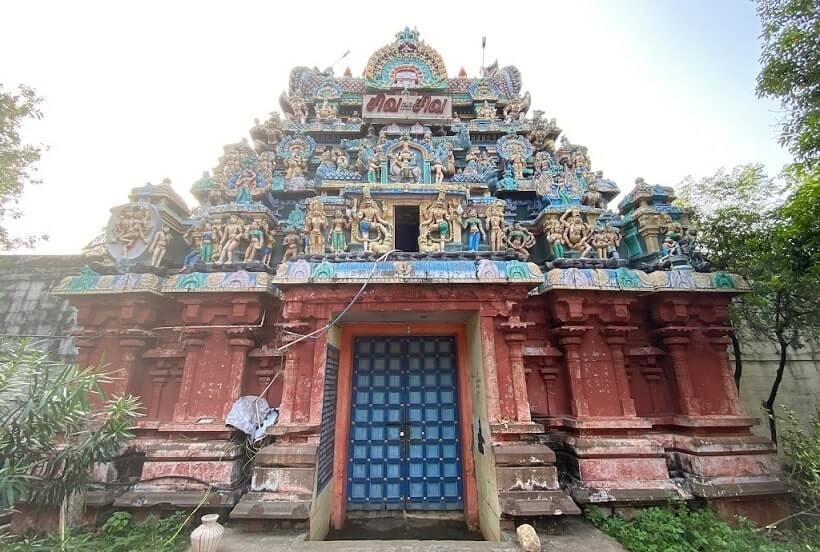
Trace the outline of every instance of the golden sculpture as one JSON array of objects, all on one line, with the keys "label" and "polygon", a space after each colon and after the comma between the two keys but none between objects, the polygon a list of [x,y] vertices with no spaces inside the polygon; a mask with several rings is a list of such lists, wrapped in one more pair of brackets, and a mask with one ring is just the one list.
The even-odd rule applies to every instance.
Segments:
[{"label": "golden sculpture", "polygon": [[303,176],[308,165],[301,155],[301,154],[298,150],[293,152],[291,156],[285,159],[284,163],[286,171],[285,176],[286,179],[291,179],[297,177]]},{"label": "golden sculpture", "polygon": [[315,255],[323,255],[325,252],[325,233],[327,229],[327,220],[322,202],[317,198],[310,200],[308,212],[305,219],[304,232],[308,239],[308,253]]},{"label": "golden sculpture", "polygon": [[489,242],[491,251],[502,251],[505,249],[504,244],[504,232],[505,228],[504,207],[499,204],[487,206],[486,213],[486,221],[489,231]]},{"label": "golden sculpture", "polygon": [[479,106],[476,112],[477,118],[484,119],[496,119],[497,113],[495,107],[490,105],[488,101],[484,100],[483,105]]},{"label": "golden sculpture", "polygon": [[337,113],[335,106],[329,104],[325,98],[320,106],[316,106],[315,110],[317,118],[321,121],[335,120]]}]

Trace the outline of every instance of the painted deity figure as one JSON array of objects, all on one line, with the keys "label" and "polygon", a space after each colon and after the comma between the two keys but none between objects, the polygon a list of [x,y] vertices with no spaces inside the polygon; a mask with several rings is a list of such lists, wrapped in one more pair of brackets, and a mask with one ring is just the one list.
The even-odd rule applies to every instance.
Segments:
[{"label": "painted deity figure", "polygon": [[341,149],[337,149],[333,152],[335,156],[335,165],[338,170],[347,171],[349,167],[349,163],[347,155]]},{"label": "painted deity figure", "polygon": [[200,253],[201,241],[201,232],[200,228],[196,226],[191,226],[183,235],[183,239],[187,245],[191,247],[191,249],[187,255],[183,258],[183,270],[191,265],[198,257]]},{"label": "painted deity figure", "polygon": [[504,244],[504,231],[505,227],[504,210],[501,205],[492,205],[487,208],[486,215],[486,220],[489,231],[490,251],[502,251],[505,249]]},{"label": "painted deity figure", "polygon": [[150,219],[150,211],[146,208],[140,206],[123,208],[120,214],[120,220],[115,226],[113,230],[115,239],[121,246],[123,251],[122,256],[127,257],[130,250],[138,240],[145,241],[152,226]]},{"label": "painted deity figure", "polygon": [[223,235],[221,241],[221,252],[217,262],[221,264],[228,262],[232,262],[233,258],[233,253],[240,245],[245,233],[245,228],[243,223],[238,219],[236,215],[232,215],[229,220],[228,224],[223,227]]},{"label": "painted deity figure", "polygon": [[302,124],[307,123],[308,113],[307,105],[301,95],[297,94],[288,98],[293,113],[289,116],[292,121]]},{"label": "painted deity figure", "polygon": [[479,251],[481,241],[486,240],[486,235],[483,221],[479,218],[476,208],[470,208],[462,222],[462,228],[466,228],[468,236],[467,246],[469,251]]},{"label": "painted deity figure", "polygon": [[588,190],[583,194],[581,204],[596,208],[605,208],[606,206],[605,200],[603,196],[599,191],[597,179],[593,179],[588,185]]},{"label": "painted deity figure", "polygon": [[564,224],[559,220],[554,220],[547,230],[546,235],[546,239],[549,244],[553,259],[563,258],[565,253],[564,248],[565,243],[564,238]]},{"label": "painted deity figure", "polygon": [[325,253],[325,233],[327,229],[327,220],[322,202],[318,199],[313,199],[310,203],[308,212],[305,219],[304,231],[308,239],[308,252],[313,255],[321,255]]},{"label": "painted deity figure", "polygon": [[434,182],[438,185],[443,183],[444,177],[444,168],[441,162],[438,158],[434,158],[433,163],[431,168],[434,176]]},{"label": "painted deity figure", "polygon": [[513,177],[517,180],[522,180],[524,176],[523,172],[526,167],[526,160],[521,152],[516,152],[513,156],[510,162],[510,165],[512,169]]},{"label": "painted deity figure", "polygon": [[678,223],[674,222],[668,228],[661,246],[661,254],[663,259],[672,255],[681,254],[680,242],[684,235],[682,226]]},{"label": "painted deity figure", "polygon": [[210,223],[206,223],[201,234],[200,240],[200,261],[207,263],[211,262],[213,251],[214,236],[213,227]]},{"label": "painted deity figure", "polygon": [[607,257],[615,258],[619,257],[617,249],[621,241],[621,237],[619,231],[615,227],[610,224],[606,224],[604,230],[604,235],[607,241]]},{"label": "painted deity figure", "polygon": [[336,118],[336,111],[335,107],[329,104],[325,98],[320,106],[315,106],[315,111],[318,119],[324,121],[328,120],[332,120]]},{"label": "painted deity figure", "polygon": [[450,225],[451,221],[450,209],[447,207],[444,190],[440,190],[435,201],[425,210],[425,217],[421,222],[421,226],[427,227],[428,234],[437,236],[436,240],[439,244],[440,251],[444,251],[444,243],[452,238]]},{"label": "painted deity figure", "polygon": [[252,203],[252,191],[256,186],[256,174],[250,169],[245,169],[238,178],[235,183],[235,193],[236,191],[235,203],[246,204]]},{"label": "painted deity figure", "polygon": [[149,247],[152,254],[151,266],[159,267],[164,259],[171,236],[171,228],[167,225],[163,225],[160,230],[157,231]]},{"label": "painted deity figure", "polygon": [[417,164],[416,157],[416,153],[410,148],[408,143],[405,143],[393,161],[392,174],[399,182],[410,181],[417,183],[421,181],[421,171]]},{"label": "painted deity figure", "polygon": [[367,166],[367,181],[370,183],[374,183],[379,182],[380,178],[380,172],[381,168],[380,163],[380,154],[377,152],[375,152],[368,161]]},{"label": "painted deity figure", "polygon": [[520,222],[515,222],[512,226],[508,228],[504,237],[504,242],[525,260],[529,259],[530,254],[530,250],[535,244],[535,238],[532,233],[523,227]]},{"label": "painted deity figure", "polygon": [[529,106],[528,103],[528,92],[524,98],[518,97],[511,99],[505,106],[503,110],[504,120],[506,123],[510,123],[515,120],[523,120],[524,117]]},{"label": "painted deity figure", "polygon": [[335,209],[334,216],[331,222],[331,229],[328,237],[331,244],[331,248],[334,253],[344,252],[347,248],[345,231],[350,229],[350,222],[341,209]]},{"label": "painted deity figure", "polygon": [[284,161],[285,169],[285,178],[290,179],[303,176],[307,166],[306,162],[299,151],[296,151]]},{"label": "painted deity figure", "polygon": [[244,262],[248,263],[256,260],[258,254],[261,252],[264,245],[265,235],[258,220],[254,220],[245,233],[245,237],[249,242],[248,246],[245,251]]},{"label": "painted deity figure", "polygon": [[559,220],[564,224],[564,242],[567,247],[583,253],[591,234],[591,227],[583,219],[580,213],[576,208],[565,212]]},{"label": "painted deity figure", "polygon": [[607,250],[609,243],[609,241],[604,233],[600,231],[593,231],[581,256],[586,258],[594,249],[596,258],[603,259],[607,258]]},{"label": "painted deity figure", "polygon": [[478,118],[483,119],[491,119],[491,120],[496,118],[496,110],[494,106],[491,106],[487,100],[484,100],[483,105],[479,106],[476,112]]},{"label": "painted deity figure", "polygon": [[267,266],[270,266],[272,255],[276,242],[274,229],[269,226],[267,221],[263,220],[262,225],[264,244],[262,250],[262,263]]},{"label": "painted deity figure", "polygon": [[[382,217],[381,210],[371,196],[369,188],[365,187],[363,190],[363,198],[361,203],[355,213],[355,218],[360,239],[364,242],[364,249],[368,252],[370,243],[377,239],[378,243],[382,243],[389,237],[389,223]],[[376,232],[377,238],[371,236],[371,232]]]},{"label": "painted deity figure", "polygon": [[533,167],[533,172],[536,174],[541,174],[549,169],[549,154],[544,151],[540,151],[535,154],[534,162]]},{"label": "painted deity figure", "polygon": [[291,226],[292,227],[288,227],[287,232],[283,239],[283,243],[285,248],[282,259],[282,263],[284,263],[291,259],[296,258],[300,252],[300,245],[302,240],[295,228]]}]

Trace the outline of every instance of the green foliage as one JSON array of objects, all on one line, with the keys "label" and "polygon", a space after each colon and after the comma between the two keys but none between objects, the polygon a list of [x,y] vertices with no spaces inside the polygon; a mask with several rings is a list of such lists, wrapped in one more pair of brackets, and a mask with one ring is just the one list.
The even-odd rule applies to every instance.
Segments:
[{"label": "green foliage", "polygon": [[781,141],[788,146],[797,159],[803,161],[816,161],[820,156],[820,5],[814,0],[757,0],[757,12],[761,20],[763,45],[761,57],[762,68],[757,80],[757,95],[779,99],[787,113],[782,128]]},{"label": "green foliage", "polygon": [[820,406],[808,421],[807,429],[801,424],[793,410],[786,408],[784,416],[780,420],[783,427],[782,438],[784,452],[787,459],[786,472],[795,503],[795,513],[790,516],[788,530],[793,540],[798,540],[804,543],[816,542],[817,550],[820,546],[820,526],[817,522],[820,517]]},{"label": "green foliage", "polygon": [[696,181],[689,179],[680,187],[681,203],[694,210],[693,219],[700,232],[700,240],[712,265],[719,270],[741,274],[749,281],[752,291],[734,303],[730,312],[734,326],[746,326],[757,335],[765,336],[778,346],[780,360],[765,407],[768,414],[772,439],[777,442],[774,408],[776,396],[783,376],[788,349],[801,347],[807,338],[816,335],[820,325],[820,261],[817,226],[820,215],[820,187],[818,173],[804,166],[791,168],[786,186],[778,186],[767,177],[759,165],[738,166],[731,172],[720,170],[713,176]]},{"label": "green foliage", "polygon": [[[25,186],[37,182],[32,176],[35,171],[34,164],[40,159],[42,147],[23,143],[20,133],[20,127],[26,121],[43,117],[39,107],[42,99],[38,97],[33,89],[25,86],[18,87],[17,91],[6,91],[0,83],[0,249],[10,249],[22,246],[31,246],[38,238],[32,237],[17,238],[11,237],[2,223],[7,218],[18,218],[22,215],[17,206]],[[45,235],[39,239],[46,239]]]},{"label": "green foliage", "polygon": [[54,362],[29,342],[17,340],[0,340],[0,508],[7,508],[22,499],[53,506],[59,505],[65,497],[84,488],[90,481],[93,463],[109,461],[117,456],[126,440],[133,436],[131,432],[138,408],[138,401],[131,397],[105,398],[101,385],[111,380],[111,376],[94,369],[81,369],[76,365]]},{"label": "green foliage", "polygon": [[586,509],[584,514],[594,525],[617,540],[628,550],[635,552],[783,552],[798,550],[788,544],[775,542],[759,532],[749,521],[740,520],[739,527],[734,528],[717,518],[711,510],[707,509],[688,510],[685,506],[681,505],[675,508],[663,508],[655,507],[639,510],[631,520],[626,520],[616,515],[604,517],[599,509],[592,507]]},{"label": "green foliage", "polygon": [[188,518],[184,512],[178,512],[171,516],[161,519],[151,515],[142,523],[135,523],[131,514],[126,512],[115,512],[99,530],[93,532],[83,531],[70,532],[63,540],[57,533],[44,537],[32,537],[16,539],[9,537],[0,542],[3,550],[10,552],[40,552],[62,550],[73,552],[176,552],[185,549],[188,543]]}]

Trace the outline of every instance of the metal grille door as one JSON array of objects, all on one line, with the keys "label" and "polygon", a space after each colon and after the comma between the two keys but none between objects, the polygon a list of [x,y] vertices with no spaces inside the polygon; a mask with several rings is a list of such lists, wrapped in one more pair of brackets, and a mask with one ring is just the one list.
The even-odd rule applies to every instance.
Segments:
[{"label": "metal grille door", "polygon": [[453,337],[356,338],[355,348],[352,407],[348,471],[348,509],[371,510],[399,509],[414,510],[457,510],[463,508],[455,360],[455,341]]}]

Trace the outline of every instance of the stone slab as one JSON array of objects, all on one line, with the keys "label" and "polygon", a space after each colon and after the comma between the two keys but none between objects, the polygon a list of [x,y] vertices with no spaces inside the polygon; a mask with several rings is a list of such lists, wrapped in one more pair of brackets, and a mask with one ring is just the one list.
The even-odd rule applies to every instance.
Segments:
[{"label": "stone slab", "polygon": [[500,492],[499,497],[502,513],[509,516],[518,517],[576,515],[582,514],[580,508],[563,491],[555,490],[553,491],[527,492]]},{"label": "stone slab", "polygon": [[233,509],[230,514],[231,519],[260,519],[283,520],[308,520],[310,512],[311,499],[302,497],[288,497],[272,493],[251,492],[246,494]]},{"label": "stone slab", "polygon": [[520,466],[553,465],[555,462],[555,455],[553,451],[545,445],[534,443],[501,443],[494,445],[494,450],[496,466]]}]

